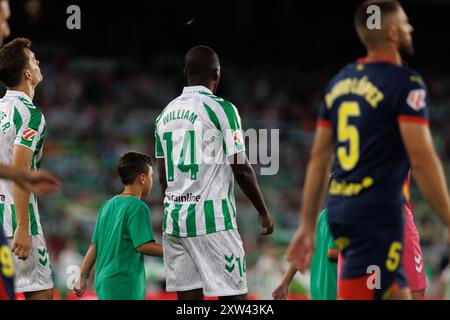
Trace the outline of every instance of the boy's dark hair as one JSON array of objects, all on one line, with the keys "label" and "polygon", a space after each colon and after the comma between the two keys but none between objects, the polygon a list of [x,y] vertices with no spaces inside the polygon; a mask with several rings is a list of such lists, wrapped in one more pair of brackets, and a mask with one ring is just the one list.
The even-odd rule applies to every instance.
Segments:
[{"label": "boy's dark hair", "polygon": [[141,173],[147,174],[149,170],[149,166],[153,164],[150,156],[144,153],[133,152],[129,152],[122,155],[118,161],[117,166],[117,170],[123,184],[128,185],[133,184],[136,179],[138,175],[143,174]]},{"label": "boy's dark hair", "polygon": [[7,44],[0,49],[0,80],[3,84],[9,88],[19,86],[22,78],[22,72],[27,68],[28,64],[28,57],[25,52],[25,49],[31,49],[31,40],[24,38],[17,38]]}]

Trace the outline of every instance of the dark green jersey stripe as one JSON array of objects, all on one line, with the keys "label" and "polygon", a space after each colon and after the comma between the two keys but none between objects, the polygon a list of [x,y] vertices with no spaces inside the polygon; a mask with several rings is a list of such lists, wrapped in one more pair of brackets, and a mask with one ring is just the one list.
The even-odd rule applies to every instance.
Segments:
[{"label": "dark green jersey stripe", "polygon": [[187,216],[186,221],[187,236],[189,237],[193,237],[196,236],[196,209],[196,204],[190,204],[188,208]]},{"label": "dark green jersey stripe", "polygon": [[38,227],[36,217],[33,206],[32,204],[29,204],[30,225],[31,229],[30,228],[31,234],[32,235],[37,235],[38,233]]},{"label": "dark green jersey stripe", "polygon": [[221,127],[218,119],[216,114],[214,112],[207,104],[203,103],[204,106],[206,110],[211,121],[215,125],[217,129],[221,131]]},{"label": "dark green jersey stripe", "polygon": [[29,109],[29,110],[31,114],[30,120],[28,126],[28,127],[37,131],[38,131],[40,125],[42,121],[42,114],[39,110],[35,109]]},{"label": "dark green jersey stripe", "polygon": [[167,231],[166,230],[167,224],[167,218],[169,213],[168,212],[169,203],[164,203],[164,210],[163,227],[163,232]]},{"label": "dark green jersey stripe", "polygon": [[19,112],[17,108],[15,106],[14,109],[14,113],[13,120],[16,130],[15,129],[16,136],[22,125],[23,121],[22,117]]},{"label": "dark green jersey stripe", "polygon": [[13,205],[11,205],[11,211],[12,227],[12,232],[13,236],[17,227],[16,214],[15,210],[15,206]]},{"label": "dark green jersey stripe", "polygon": [[228,199],[234,215],[235,218],[236,216],[236,210],[234,206],[232,201],[231,196],[234,191],[234,181],[232,177],[232,181],[231,179],[228,190]]},{"label": "dark green jersey stripe", "polygon": [[[204,106],[210,119],[219,131],[222,132],[221,126],[216,114],[214,112],[207,104],[203,103]],[[222,135],[223,143],[223,147],[225,154],[227,154],[227,150],[225,140],[223,136]]]},{"label": "dark green jersey stripe", "polygon": [[202,94],[210,97],[220,105],[224,111],[227,117],[230,127],[233,131],[240,129],[240,127],[237,115],[235,109],[231,103],[225,100],[214,95],[209,94],[204,92],[199,92]]},{"label": "dark green jersey stripe", "polygon": [[226,115],[229,122],[230,126],[233,131],[239,130],[240,128],[239,122],[234,108],[232,104],[227,101],[223,100],[225,101],[217,101],[222,107]]},{"label": "dark green jersey stripe", "polygon": [[179,212],[182,206],[182,204],[175,204],[175,206],[173,210],[171,212],[171,217],[173,221],[173,228],[172,235],[175,236],[179,237],[180,233],[179,222]]},{"label": "dark green jersey stripe", "polygon": [[[38,226],[36,218],[36,213],[35,215],[34,209],[31,203],[30,202],[29,207],[30,227],[31,235],[36,235],[39,233]],[[15,205],[11,205],[11,210],[12,228],[13,234],[14,234],[17,227],[17,220],[16,216]]]},{"label": "dark green jersey stripe", "polygon": [[31,168],[31,170],[36,170],[36,161],[34,160],[36,160],[34,156],[32,159]]},{"label": "dark green jersey stripe", "polygon": [[158,134],[155,129],[155,142],[156,156],[159,157],[164,157],[164,151],[162,145],[161,140]]},{"label": "dark green jersey stripe", "polygon": [[3,227],[3,223],[4,215],[5,207],[4,203],[1,203],[0,206],[0,227]]},{"label": "dark green jersey stripe", "polygon": [[214,209],[214,205],[212,200],[207,200],[204,202],[205,222],[206,228],[206,232],[207,234],[216,232],[216,227]]},{"label": "dark green jersey stripe", "polygon": [[27,99],[26,98],[21,96],[17,96],[18,100],[20,100],[24,105],[30,109],[36,109],[36,108],[33,104],[32,102],[31,102]]},{"label": "dark green jersey stripe", "polygon": [[37,144],[36,146],[36,150],[34,154],[36,155],[39,154],[40,151],[43,145],[45,136],[46,134],[46,125],[44,125],[44,127],[42,131],[42,134],[40,135],[40,139]]},{"label": "dark green jersey stripe", "polygon": [[222,209],[224,220],[225,229],[228,230],[233,229],[233,225],[231,216],[229,211],[227,199],[222,199]]}]

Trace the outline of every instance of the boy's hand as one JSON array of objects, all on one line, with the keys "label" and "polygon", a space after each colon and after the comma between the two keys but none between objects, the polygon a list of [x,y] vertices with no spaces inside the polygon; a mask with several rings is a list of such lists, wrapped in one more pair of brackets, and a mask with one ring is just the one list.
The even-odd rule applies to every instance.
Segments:
[{"label": "boy's hand", "polygon": [[273,233],[274,229],[274,225],[271,217],[269,213],[264,213],[259,216],[260,222],[262,227],[261,234],[262,235],[269,235]]},{"label": "boy's hand", "polygon": [[272,296],[274,300],[286,300],[288,296],[289,291],[289,287],[284,281],[273,291]]},{"label": "boy's hand", "polygon": [[83,296],[87,286],[87,280],[82,278],[80,280],[80,287],[78,288],[74,287],[74,292],[77,297],[81,297]]}]

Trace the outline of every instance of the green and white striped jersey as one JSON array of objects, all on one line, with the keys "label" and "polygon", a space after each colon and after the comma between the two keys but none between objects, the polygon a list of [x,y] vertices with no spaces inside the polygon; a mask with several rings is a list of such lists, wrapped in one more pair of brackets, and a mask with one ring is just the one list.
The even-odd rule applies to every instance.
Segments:
[{"label": "green and white striped jersey", "polygon": [[236,221],[236,209],[234,195],[234,177],[226,157],[245,151],[240,116],[235,106],[229,102],[212,94],[210,90],[202,86],[184,87],[182,95],[169,103],[156,120],[155,127],[156,158],[164,158],[166,170],[167,188],[164,201],[164,213],[163,232],[173,236],[184,237],[192,237],[237,228]]},{"label": "green and white striped jersey", "polygon": [[[33,105],[30,97],[23,92],[8,90],[4,98],[0,99],[0,163],[11,166],[13,158],[13,151],[15,144],[29,148],[33,153],[31,169],[38,169],[40,165],[46,128],[46,124],[42,112]],[[12,193],[12,181],[0,180],[0,223],[3,227],[6,237],[13,237],[16,227],[16,221],[15,208]],[[38,209],[37,200],[34,194],[30,194],[29,207],[30,223],[30,235],[42,234],[42,229]]]}]

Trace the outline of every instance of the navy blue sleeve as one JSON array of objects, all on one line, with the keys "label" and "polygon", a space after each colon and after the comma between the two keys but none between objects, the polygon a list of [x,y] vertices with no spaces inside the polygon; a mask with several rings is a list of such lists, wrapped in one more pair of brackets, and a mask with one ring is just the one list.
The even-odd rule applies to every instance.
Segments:
[{"label": "navy blue sleeve", "polygon": [[429,101],[427,88],[420,75],[410,70],[407,74],[403,75],[401,80],[404,84],[398,95],[394,108],[397,115],[397,122],[410,122],[428,125],[429,114],[428,107]]}]

